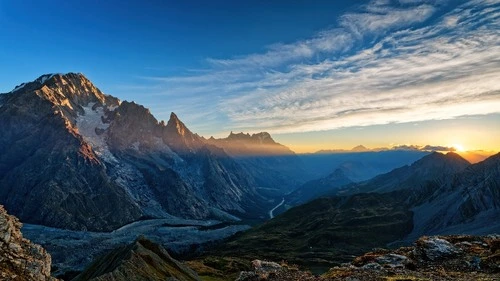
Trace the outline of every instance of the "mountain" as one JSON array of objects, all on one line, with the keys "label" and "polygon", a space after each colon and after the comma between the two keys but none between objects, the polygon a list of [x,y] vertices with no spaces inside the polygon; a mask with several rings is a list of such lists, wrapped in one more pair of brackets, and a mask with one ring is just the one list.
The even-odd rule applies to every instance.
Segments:
[{"label": "mountain", "polygon": [[[326,261],[339,263],[345,261],[347,253],[356,254],[373,247],[383,247],[387,244],[396,242],[405,244],[423,235],[462,234],[482,235],[500,232],[500,225],[496,220],[500,215],[500,153],[476,164],[471,165],[457,154],[451,153],[446,154],[432,153],[411,165],[403,167],[360,184],[361,190],[370,192],[320,198],[290,209],[271,220],[231,239],[224,245],[214,251],[213,255],[233,256],[249,258],[285,259],[297,263],[317,266]],[[352,185],[345,189],[352,191]]]},{"label": "mountain", "polygon": [[360,145],[353,147],[351,150],[351,151],[356,152],[364,152],[369,151],[371,150],[362,145]]},{"label": "mountain", "polygon": [[424,188],[413,193],[410,198],[414,207],[412,209],[415,214],[415,229],[409,238],[417,237],[421,234],[448,234],[455,233],[486,234],[500,232],[500,224],[496,223],[497,219],[500,215],[500,153],[490,157],[483,161],[469,166],[464,170],[443,181],[428,183]]},{"label": "mountain", "polygon": [[173,216],[198,219],[213,218],[227,219],[236,215],[244,217],[257,217],[266,212],[263,199],[255,190],[256,184],[252,176],[222,149],[205,142],[203,138],[193,133],[172,113],[168,123],[158,122],[146,108],[133,102],[121,101],[114,97],[104,94],[80,73],[44,75],[32,82],[22,84],[9,93],[1,94],[0,126],[0,203],[24,222],[77,230],[109,231],[142,218],[160,218]]},{"label": "mountain", "polygon": [[295,153],[285,146],[274,141],[270,134],[266,132],[262,132],[251,135],[247,133],[235,133],[231,132],[228,137],[224,138],[216,139],[212,137],[208,141],[225,149],[227,153],[233,156],[264,156],[277,155],[281,156],[290,155],[295,155]]},{"label": "mountain", "polygon": [[[286,197],[289,204],[296,205],[324,196],[331,196],[338,193],[343,194],[349,194],[365,192],[387,192],[399,189],[404,189],[413,186],[417,186],[437,177],[445,177],[463,169],[470,164],[458,155],[453,153],[445,155],[436,152],[425,156],[419,160],[410,165],[405,165],[395,169],[387,173],[378,175],[379,167],[375,163],[371,165],[358,161],[346,161],[341,164],[329,175],[325,177],[307,182]],[[366,177],[371,175],[375,178],[366,181]]]},{"label": "mountain", "polygon": [[0,280],[10,280],[29,281],[33,280],[46,281],[57,281],[51,275],[51,257],[41,246],[34,244],[30,241],[24,238],[20,230],[22,225],[17,218],[8,214],[2,205],[0,205]]},{"label": "mountain", "polygon": [[415,189],[420,187],[428,181],[433,180],[437,181],[446,179],[458,172],[462,171],[470,165],[469,162],[456,153],[450,152],[445,155],[438,152],[433,152],[410,165],[406,165],[402,167],[395,169],[388,173],[377,176],[370,180],[351,186],[344,190],[350,193],[361,192],[377,192],[381,193],[410,188]]},{"label": "mountain", "polygon": [[247,172],[252,175],[259,187],[259,191],[263,194],[269,196],[280,196],[294,189],[299,185],[312,176],[306,172],[304,165],[297,155],[287,147],[275,141],[268,132],[263,132],[255,134],[235,133],[231,132],[228,137],[219,139],[209,138],[207,142],[223,149],[237,162],[244,167]]},{"label": "mountain", "polygon": [[350,173],[348,170],[354,171],[352,180],[357,182],[367,180],[380,174],[386,173],[396,168],[413,163],[429,153],[425,151],[397,150],[385,150],[383,151],[374,151],[360,152],[346,151],[342,153],[337,153],[329,152],[319,153],[299,154],[297,155],[303,164],[304,168],[308,174],[312,176],[311,180],[326,177],[336,169],[344,165],[349,165],[346,173]]},{"label": "mountain", "polygon": [[493,155],[497,153],[490,151],[476,150],[474,151],[463,151],[459,153],[462,157],[469,161],[469,162],[474,163],[480,162]]},{"label": "mountain", "polygon": [[91,264],[80,274],[73,279],[73,281],[125,281],[129,280],[144,281],[159,281],[168,280],[191,281],[199,281],[200,279],[195,272],[171,257],[163,247],[143,237],[139,237],[136,241],[129,245],[116,248],[105,255],[99,258]]},{"label": "mountain", "polygon": [[306,183],[298,188],[288,195],[286,196],[286,200],[289,204],[296,205],[307,202],[313,199],[318,198],[326,194],[330,193],[334,190],[343,186],[353,183],[353,181],[345,174],[344,169],[338,168],[328,176],[317,180],[313,180]]}]

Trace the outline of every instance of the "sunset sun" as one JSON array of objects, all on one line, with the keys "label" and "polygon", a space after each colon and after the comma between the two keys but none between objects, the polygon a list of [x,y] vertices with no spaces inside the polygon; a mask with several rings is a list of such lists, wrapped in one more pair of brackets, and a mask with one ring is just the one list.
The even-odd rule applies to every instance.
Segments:
[{"label": "sunset sun", "polygon": [[453,144],[452,147],[456,149],[457,152],[464,152],[465,150],[463,146],[464,145],[458,144]]}]

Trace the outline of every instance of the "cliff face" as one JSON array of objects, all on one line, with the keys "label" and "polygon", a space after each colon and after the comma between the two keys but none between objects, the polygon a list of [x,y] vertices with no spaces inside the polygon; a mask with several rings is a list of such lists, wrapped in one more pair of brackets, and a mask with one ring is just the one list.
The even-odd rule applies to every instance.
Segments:
[{"label": "cliff face", "polygon": [[53,280],[57,280],[50,276],[51,264],[51,256],[40,246],[32,243],[23,237],[20,231],[21,224],[17,218],[8,214],[0,204],[0,280],[38,281]]}]

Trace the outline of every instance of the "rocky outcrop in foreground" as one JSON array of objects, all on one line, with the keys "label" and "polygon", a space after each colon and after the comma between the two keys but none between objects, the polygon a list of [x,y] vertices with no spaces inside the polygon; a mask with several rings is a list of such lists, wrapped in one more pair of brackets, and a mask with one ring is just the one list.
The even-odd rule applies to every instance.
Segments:
[{"label": "rocky outcrop in foreground", "polygon": [[286,280],[312,280],[316,281],[325,280],[355,280],[359,281],[380,280],[500,280],[500,235],[478,236],[455,235],[457,236],[442,236],[422,237],[416,241],[413,247],[403,247],[396,250],[378,249],[358,257],[351,262],[333,268],[328,272],[320,277],[316,277],[307,272],[303,272],[287,265],[261,261],[257,260],[252,262],[254,270],[241,273],[237,281],[273,280],[277,281]]},{"label": "rocky outcrop in foreground", "polygon": [[27,239],[23,238],[20,229],[22,225],[17,218],[8,214],[2,205],[0,205],[0,280],[33,281],[57,280],[50,277],[51,263],[51,257],[41,246],[34,244]]}]

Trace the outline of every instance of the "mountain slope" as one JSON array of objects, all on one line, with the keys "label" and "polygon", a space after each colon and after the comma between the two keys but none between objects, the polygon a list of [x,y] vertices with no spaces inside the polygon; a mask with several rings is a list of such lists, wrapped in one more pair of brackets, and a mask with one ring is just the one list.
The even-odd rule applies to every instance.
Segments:
[{"label": "mountain slope", "polygon": [[[65,76],[55,75],[49,79],[43,76],[12,93],[6,95],[5,101],[0,110],[0,126],[2,133],[0,137],[0,201],[10,212],[26,222],[66,227],[76,229],[89,228],[101,230],[119,226],[137,219],[141,216],[139,208],[125,196],[125,191],[109,180],[106,175],[106,168],[90,145],[79,133],[75,125],[77,115],[85,110],[77,102],[107,102],[115,105],[117,100],[105,96],[91,85],[89,81],[75,74],[69,74]],[[114,210],[121,210],[118,214]]]},{"label": "mountain slope", "polygon": [[172,280],[187,281],[198,281],[200,280],[195,272],[171,257],[163,247],[150,241],[143,237],[139,237],[135,242],[129,245],[120,247],[99,258],[90,265],[80,274],[73,279],[73,281],[87,280],[98,281],[121,281],[130,280],[139,281],[143,280],[154,281]]},{"label": "mountain slope", "polygon": [[456,153],[450,152],[445,155],[437,152],[433,152],[410,165],[408,165],[395,169],[388,173],[377,176],[372,179],[348,188],[346,192],[380,192],[380,193],[411,188],[419,188],[428,181],[432,180],[436,181],[443,180],[458,172],[462,171],[471,164]]},{"label": "mountain slope", "polygon": [[415,237],[422,233],[429,234],[446,234],[453,233],[486,234],[500,231],[500,224],[495,222],[500,215],[500,153],[499,153],[471,166],[442,182],[429,183],[425,188],[415,193],[410,200],[414,201],[415,223],[416,227],[410,238]]},{"label": "mountain slope", "polygon": [[284,259],[294,262],[319,265],[326,260],[340,262],[344,261],[347,253],[356,254],[371,247],[383,247],[388,243],[402,240],[407,242],[424,235],[447,234],[488,234],[500,231],[500,224],[497,219],[500,215],[500,153],[476,164],[468,165],[466,161],[454,154],[431,154],[414,163],[361,184],[362,187],[374,187],[376,183],[382,183],[380,190],[394,190],[390,192],[380,193],[373,192],[317,199],[289,210],[262,225],[234,237],[214,253],[226,256],[240,256],[251,259],[257,258]]},{"label": "mountain slope", "polygon": [[332,192],[336,189],[354,182],[348,177],[346,175],[343,169],[339,168],[332,173],[326,177],[317,180],[313,180],[306,183],[295,190],[290,194],[286,196],[286,200],[288,204],[297,205],[306,202]]},{"label": "mountain slope", "polygon": [[368,180],[380,174],[387,173],[394,169],[405,165],[409,165],[414,162],[429,154],[429,152],[422,151],[402,150],[383,150],[381,151],[355,152],[351,151],[344,151],[341,153],[337,153],[330,151],[322,151],[316,153],[302,154],[298,155],[308,173],[314,176],[313,180],[325,177],[338,168],[344,165],[349,165],[348,169],[354,172],[351,176],[346,170],[346,175],[356,182]]},{"label": "mountain slope", "polygon": [[232,218],[231,214],[249,217],[257,217],[266,212],[265,201],[256,192],[254,178],[222,150],[189,131],[173,112],[167,124],[157,121],[146,108],[131,102],[121,102],[116,98],[104,94],[81,74],[43,75],[35,81],[18,86],[13,92],[1,95],[0,120],[0,201],[11,212],[26,222],[77,230],[86,229],[98,231],[112,230],[143,217],[158,218],[176,216],[186,218]]},{"label": "mountain slope", "polygon": [[271,220],[246,232],[236,235],[210,254],[241,257],[250,259],[261,258],[276,260],[286,260],[294,263],[314,265],[339,263],[349,260],[349,255],[360,253],[371,248],[385,245],[385,244],[404,237],[412,231],[412,212],[402,202],[397,194],[386,195],[372,194],[359,194],[349,197],[321,198],[291,209]]},{"label": "mountain slope", "polygon": [[357,183],[354,183],[367,174],[373,174],[378,169],[373,166],[357,161],[348,161],[344,162],[335,169],[333,173],[325,177],[307,182],[286,197],[289,204],[296,205],[302,203],[324,196],[332,196],[338,194],[351,194],[365,192],[389,192],[409,188],[417,188],[425,184],[429,180],[436,180],[443,179],[451,175],[464,169],[471,164],[457,154],[451,152],[446,155],[435,152],[421,158],[410,165],[406,165],[395,169],[387,173],[381,174],[369,180]]}]

